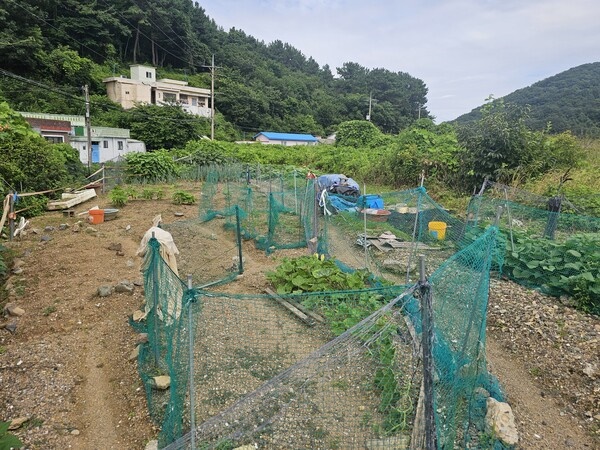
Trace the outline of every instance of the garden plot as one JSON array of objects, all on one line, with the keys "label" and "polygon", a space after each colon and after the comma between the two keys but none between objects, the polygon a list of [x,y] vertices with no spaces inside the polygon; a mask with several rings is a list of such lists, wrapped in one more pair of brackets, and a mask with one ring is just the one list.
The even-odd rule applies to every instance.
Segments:
[{"label": "garden plot", "polygon": [[[355,327],[332,341],[329,332],[318,327],[308,328],[268,298],[234,298],[221,294],[205,298],[202,315],[199,320],[195,351],[198,355],[195,381],[197,405],[195,440],[205,448],[235,448],[248,443],[265,449],[288,448],[387,448],[409,443],[420,383],[418,361],[410,332],[400,311],[401,301],[399,297]],[[186,448],[191,438],[190,434],[166,448]]]}]

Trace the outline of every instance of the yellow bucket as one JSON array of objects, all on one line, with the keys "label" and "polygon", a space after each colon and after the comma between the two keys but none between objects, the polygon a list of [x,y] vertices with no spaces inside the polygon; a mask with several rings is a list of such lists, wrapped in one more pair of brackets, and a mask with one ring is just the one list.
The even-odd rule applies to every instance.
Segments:
[{"label": "yellow bucket", "polygon": [[444,240],[446,232],[447,225],[445,222],[431,221],[433,222],[429,222],[428,226],[429,230],[429,234],[435,239],[440,240]]}]

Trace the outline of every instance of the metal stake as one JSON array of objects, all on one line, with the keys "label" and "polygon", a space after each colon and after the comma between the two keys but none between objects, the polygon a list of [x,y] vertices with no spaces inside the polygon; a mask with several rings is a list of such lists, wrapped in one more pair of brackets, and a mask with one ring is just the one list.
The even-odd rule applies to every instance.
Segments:
[{"label": "metal stake", "polygon": [[[195,450],[195,395],[194,382],[195,378],[194,373],[194,340],[193,315],[192,298],[189,298],[188,305],[188,315],[189,337],[189,384],[190,406],[190,420],[191,430],[190,434],[191,438],[191,448]],[[193,287],[192,280],[192,274],[187,274],[187,281],[188,291],[191,291]]]}]

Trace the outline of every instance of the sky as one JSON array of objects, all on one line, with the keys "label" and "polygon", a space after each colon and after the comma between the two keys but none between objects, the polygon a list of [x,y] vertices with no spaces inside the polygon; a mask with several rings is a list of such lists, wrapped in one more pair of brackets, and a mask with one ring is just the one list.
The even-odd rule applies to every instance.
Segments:
[{"label": "sky", "polygon": [[581,64],[600,61],[600,0],[322,0],[199,0],[200,5],[211,18],[226,31],[234,27],[267,43],[277,40],[289,43],[307,57],[313,57],[321,66],[328,64],[333,72],[345,62],[355,62],[370,69],[384,68],[394,72],[405,72],[423,81],[428,88],[427,110],[434,116],[437,123],[453,119],[483,104],[490,95],[498,98]]}]

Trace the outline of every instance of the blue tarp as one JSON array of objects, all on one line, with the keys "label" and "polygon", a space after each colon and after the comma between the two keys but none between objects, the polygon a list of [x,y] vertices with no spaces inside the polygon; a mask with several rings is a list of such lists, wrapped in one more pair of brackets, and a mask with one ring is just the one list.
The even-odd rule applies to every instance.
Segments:
[{"label": "blue tarp", "polygon": [[321,190],[325,189],[329,190],[332,186],[337,185],[346,185],[359,191],[360,189],[358,183],[351,178],[347,178],[344,174],[326,174],[318,177],[318,183]]}]

